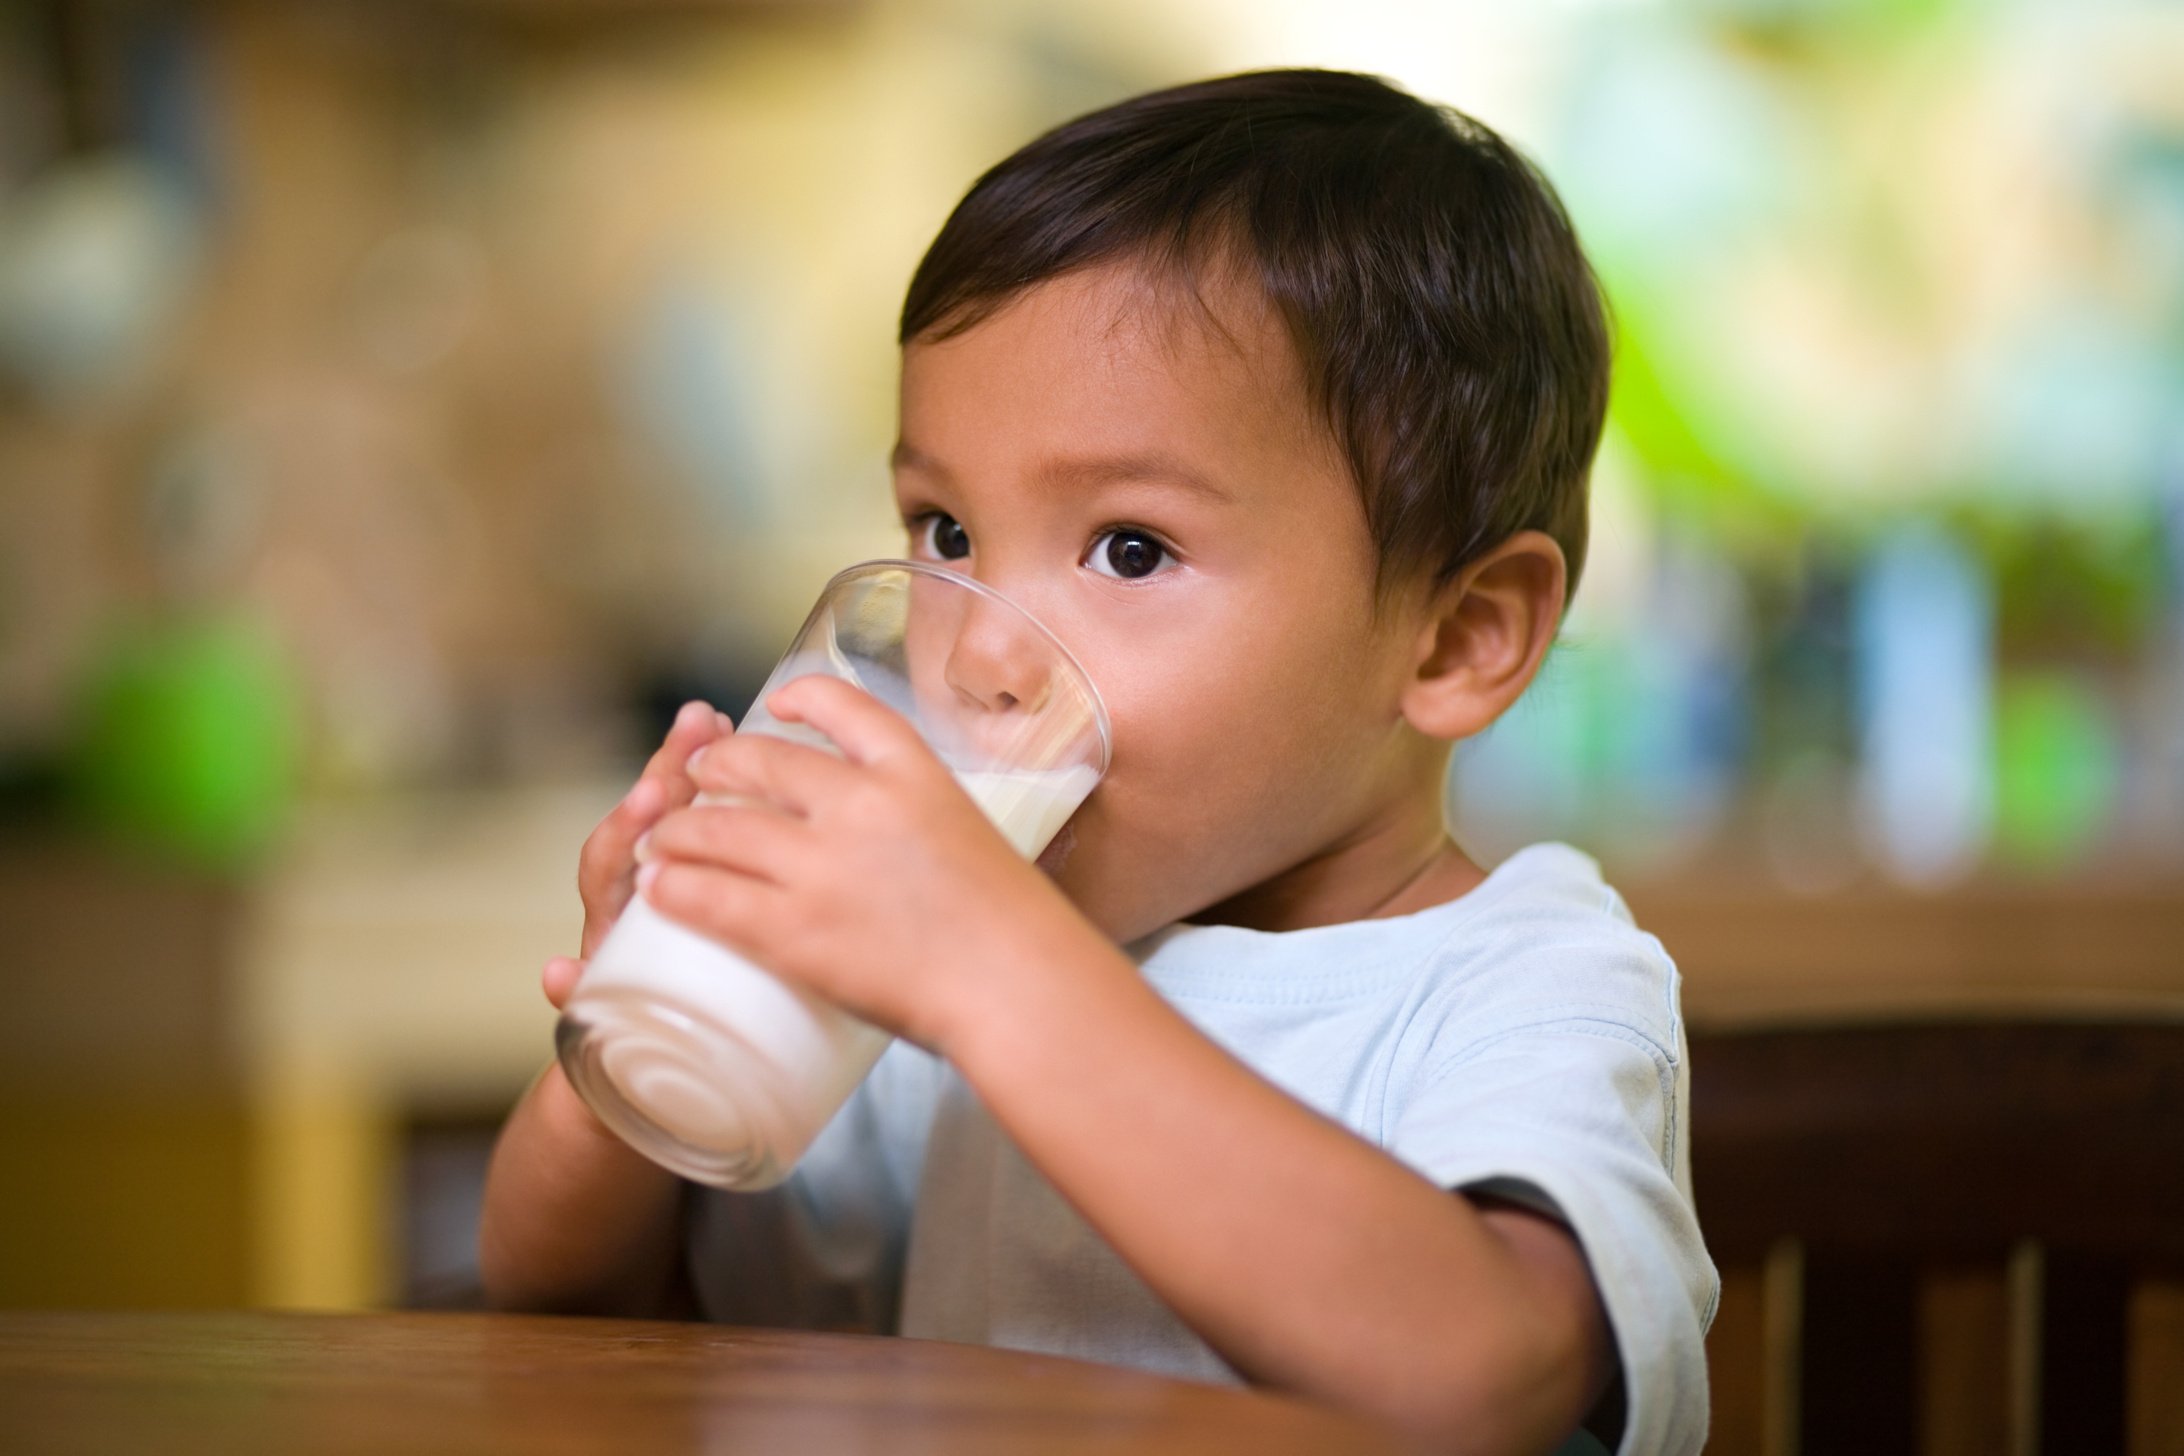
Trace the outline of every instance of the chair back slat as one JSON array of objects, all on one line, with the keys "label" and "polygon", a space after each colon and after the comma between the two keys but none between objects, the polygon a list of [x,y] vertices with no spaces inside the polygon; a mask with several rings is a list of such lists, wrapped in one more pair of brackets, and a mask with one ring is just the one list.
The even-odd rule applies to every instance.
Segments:
[{"label": "chair back slat", "polygon": [[2134,1291],[2184,1278],[2184,1023],[1960,1022],[1704,1033],[1692,1037],[1694,1179],[1702,1225],[1731,1290],[1711,1341],[1722,1415],[1711,1450],[1767,1456],[1948,1456],[1978,1450],[2022,1456],[2184,1451],[2184,1433],[2156,1429],[2148,1412],[2175,1410],[2132,1341]]}]

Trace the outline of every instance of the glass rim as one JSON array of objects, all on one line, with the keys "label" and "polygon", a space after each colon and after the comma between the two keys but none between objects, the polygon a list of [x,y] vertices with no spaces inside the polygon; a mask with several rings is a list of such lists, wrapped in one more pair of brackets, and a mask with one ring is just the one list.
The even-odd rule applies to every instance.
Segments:
[{"label": "glass rim", "polygon": [[1100,749],[1099,776],[1104,779],[1112,763],[1112,732],[1110,719],[1097,683],[1071,650],[1028,609],[995,588],[965,574],[929,563],[899,558],[875,558],[842,569],[829,578],[819,593],[822,599],[830,597],[838,586],[862,577],[899,570],[956,584],[1012,611],[1048,643],[1083,683],[1090,699]]}]

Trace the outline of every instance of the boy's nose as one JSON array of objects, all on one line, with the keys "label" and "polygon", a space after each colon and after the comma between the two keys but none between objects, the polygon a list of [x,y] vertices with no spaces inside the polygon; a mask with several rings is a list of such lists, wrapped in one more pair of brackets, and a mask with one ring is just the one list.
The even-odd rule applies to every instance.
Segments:
[{"label": "boy's nose", "polygon": [[1054,668],[1051,649],[1037,635],[1028,622],[1004,606],[982,599],[966,603],[946,660],[945,681],[964,704],[994,713],[1038,713],[1045,708]]}]

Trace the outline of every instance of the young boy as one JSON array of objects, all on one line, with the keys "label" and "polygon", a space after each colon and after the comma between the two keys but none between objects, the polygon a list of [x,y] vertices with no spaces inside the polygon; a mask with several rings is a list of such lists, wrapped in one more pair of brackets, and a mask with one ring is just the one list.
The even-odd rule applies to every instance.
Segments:
[{"label": "young boy", "polygon": [[[846,685],[807,678],[775,695],[775,711],[823,731],[844,755],[748,736],[696,703],[581,856],[587,956],[632,893],[902,1037],[783,1188],[761,1196],[685,1188],[612,1138],[550,1067],[509,1120],[491,1172],[480,1248],[489,1296],[498,1306],[870,1326],[1279,1388],[1383,1418],[1450,1450],[1696,1452],[1707,1424],[1702,1340],[1717,1288],[1691,1209],[1677,972],[1584,855],[1537,844],[1484,873],[1447,833],[1441,799],[1450,744],[1484,730],[1523,693],[1555,634],[1586,543],[1586,477],[1603,418],[1609,353],[1595,284],[1548,185],[1484,127],[1363,76],[1305,71],[1242,75],[1144,96],[1059,127],[980,178],[935,239],[908,290],[894,482],[912,553],[990,582],[1050,626],[1099,684],[1114,726],[1112,770],[1036,867],[1019,860],[902,720]],[[560,960],[545,975],[557,1005],[580,963]],[[691,807],[700,788],[760,802]]]}]

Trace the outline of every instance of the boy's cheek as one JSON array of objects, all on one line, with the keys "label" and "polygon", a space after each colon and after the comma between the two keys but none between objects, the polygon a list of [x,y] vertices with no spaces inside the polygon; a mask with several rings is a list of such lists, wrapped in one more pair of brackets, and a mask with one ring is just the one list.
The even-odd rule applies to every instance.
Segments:
[{"label": "boy's cheek", "polygon": [[1130,832],[1107,816],[1093,816],[1068,823],[1036,863],[1066,898],[1109,942],[1126,944],[1167,925],[1198,906],[1184,902],[1191,897],[1193,877],[1177,863],[1186,858],[1152,834]]}]

